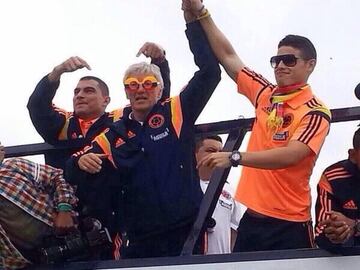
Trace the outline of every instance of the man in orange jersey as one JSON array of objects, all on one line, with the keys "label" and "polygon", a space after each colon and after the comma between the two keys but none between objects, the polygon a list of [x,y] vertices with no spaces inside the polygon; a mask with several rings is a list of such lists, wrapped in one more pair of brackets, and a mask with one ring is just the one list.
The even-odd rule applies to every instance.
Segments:
[{"label": "man in orange jersey", "polygon": [[318,195],[316,205],[316,217],[315,240],[319,247],[335,252],[341,252],[341,247],[360,245],[360,191],[360,128],[354,133],[353,140],[353,148],[348,150],[348,159],[340,161],[328,167],[323,173],[317,186]]},{"label": "man in orange jersey", "polygon": [[289,35],[282,39],[278,45],[277,55],[271,57],[270,62],[274,70],[277,86],[273,85],[260,75],[245,66],[227,39],[217,27],[201,0],[183,0],[183,9],[190,10],[197,17],[206,33],[215,54],[228,74],[237,84],[238,92],[246,96],[254,106],[256,116],[247,151],[239,153],[240,151],[212,153],[199,162],[198,166],[204,165],[218,167],[243,166],[242,174],[235,198],[249,208],[246,212],[240,222],[234,251],[249,251],[300,248],[311,247],[313,240],[310,209],[311,202],[309,180],[314,165],[330,126],[330,113],[320,100],[313,95],[311,87],[306,83],[316,64],[316,51],[312,43],[305,37],[294,35]]}]

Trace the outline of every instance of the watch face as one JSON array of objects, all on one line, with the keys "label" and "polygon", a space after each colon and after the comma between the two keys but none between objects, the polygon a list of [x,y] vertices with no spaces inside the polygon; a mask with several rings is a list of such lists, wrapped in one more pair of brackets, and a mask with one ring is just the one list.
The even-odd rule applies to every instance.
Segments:
[{"label": "watch face", "polygon": [[240,153],[234,153],[232,154],[232,158],[235,162],[236,161],[240,160]]},{"label": "watch face", "polygon": [[231,165],[234,167],[238,167],[236,166],[240,165],[241,155],[239,151],[233,151],[229,158],[230,158]]}]

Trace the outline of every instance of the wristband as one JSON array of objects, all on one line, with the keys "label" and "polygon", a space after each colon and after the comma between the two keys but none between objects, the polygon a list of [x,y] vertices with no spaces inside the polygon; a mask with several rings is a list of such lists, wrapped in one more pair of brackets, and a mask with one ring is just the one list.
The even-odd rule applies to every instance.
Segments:
[{"label": "wristband", "polygon": [[72,206],[70,204],[66,203],[59,203],[57,207],[57,210],[60,212],[68,212],[72,211]]},{"label": "wristband", "polygon": [[206,9],[205,8],[205,12],[197,17],[196,20],[201,20],[205,18],[210,16],[210,12]]}]

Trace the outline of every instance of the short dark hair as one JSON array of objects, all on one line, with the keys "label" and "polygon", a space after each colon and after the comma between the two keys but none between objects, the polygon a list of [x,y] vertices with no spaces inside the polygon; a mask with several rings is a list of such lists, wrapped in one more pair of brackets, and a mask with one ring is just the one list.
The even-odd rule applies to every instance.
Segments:
[{"label": "short dark hair", "polygon": [[356,130],[353,137],[353,148],[356,149],[360,149],[360,128]]},{"label": "short dark hair", "polygon": [[280,41],[278,45],[278,49],[283,46],[289,46],[297,49],[301,51],[302,57],[306,60],[314,59],[316,60],[317,59],[317,55],[316,50],[312,42],[307,38],[302,36],[296,35],[287,35]]},{"label": "short dark hair", "polygon": [[219,143],[223,143],[221,137],[217,135],[206,135],[208,136],[203,136],[197,137],[195,141],[196,145],[196,151],[198,151],[198,149],[202,146],[203,142],[203,141],[208,139],[211,140],[215,140],[221,142]]},{"label": "short dark hair", "polygon": [[104,96],[109,96],[109,89],[107,85],[104,81],[97,77],[93,76],[85,76],[79,79],[81,80],[78,81],[91,80],[96,80],[94,81],[98,82],[100,88],[103,95]]}]

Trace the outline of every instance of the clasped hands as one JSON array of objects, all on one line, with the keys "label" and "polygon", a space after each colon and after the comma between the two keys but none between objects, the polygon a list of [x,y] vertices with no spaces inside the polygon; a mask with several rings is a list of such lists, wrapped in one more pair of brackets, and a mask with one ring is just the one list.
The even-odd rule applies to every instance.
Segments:
[{"label": "clasped hands", "polygon": [[336,244],[340,244],[346,242],[349,238],[353,236],[355,232],[354,228],[355,224],[355,220],[348,218],[341,213],[334,211],[330,211],[332,212],[328,212],[328,218],[324,220],[319,223],[320,226],[324,227],[324,233],[327,238],[333,243]]}]

